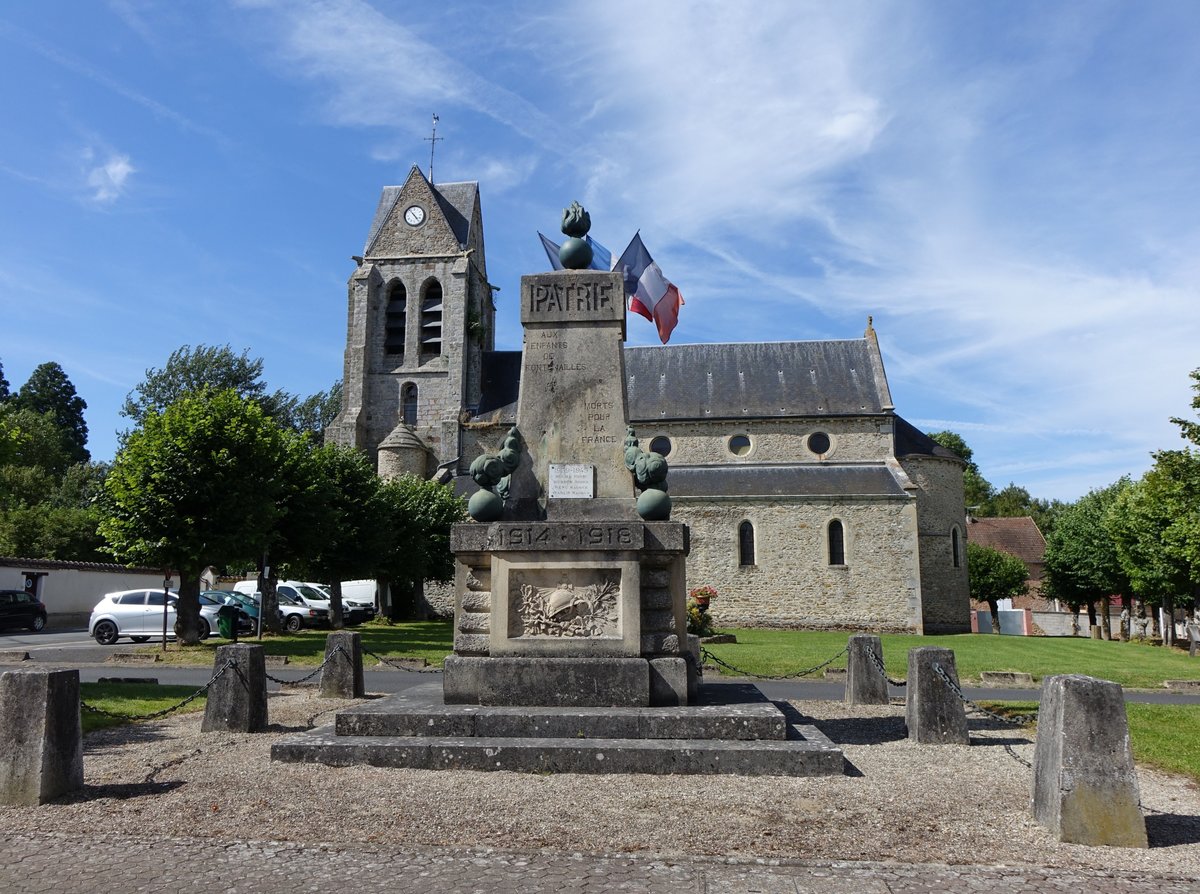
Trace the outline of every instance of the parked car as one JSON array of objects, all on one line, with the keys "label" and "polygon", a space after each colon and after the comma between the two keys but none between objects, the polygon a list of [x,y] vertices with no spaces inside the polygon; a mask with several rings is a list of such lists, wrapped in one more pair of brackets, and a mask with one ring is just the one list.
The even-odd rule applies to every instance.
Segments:
[{"label": "parked car", "polygon": [[[281,597],[286,596],[311,608],[324,612],[326,617],[331,614],[330,596],[327,592],[305,582],[290,580],[277,582],[276,592]],[[375,612],[374,605],[357,601],[350,601],[343,599],[343,616],[346,624],[357,624],[374,617]],[[234,589],[239,592],[248,593],[257,591],[257,584],[253,580],[235,583]]]},{"label": "parked car", "polygon": [[[374,594],[375,581],[369,581],[370,587],[369,592],[365,587],[356,586],[352,589],[347,587],[347,583],[358,584],[365,583],[360,581],[353,582],[342,582],[342,595],[344,612],[347,617],[347,622],[356,624],[374,619],[376,612]],[[331,600],[330,586],[311,582],[306,582],[306,585],[320,592],[326,600]]]},{"label": "parked car", "polygon": [[45,606],[33,594],[17,589],[0,590],[0,629],[11,628],[26,628],[32,631],[41,631],[47,624],[47,612]]},{"label": "parked car", "polygon": [[328,609],[316,608],[287,594],[276,592],[280,610],[283,615],[283,621],[285,628],[293,632],[308,627],[317,627],[330,626],[330,615]]},{"label": "parked car", "polygon": [[258,608],[252,601],[242,599],[242,595],[228,591],[211,590],[200,593],[201,617],[204,622],[201,626],[201,639],[206,638],[210,632],[218,630],[218,613],[222,606],[231,605],[238,610],[237,631],[240,636],[256,632]]},{"label": "parked car", "polygon": [[[175,592],[166,593],[161,589],[138,589],[107,593],[94,608],[89,619],[88,633],[104,646],[113,644],[123,637],[127,637],[136,642],[145,642],[152,636],[162,634],[165,601],[166,621],[169,638],[173,637],[173,629],[176,618],[175,606],[179,595]],[[202,617],[202,633],[207,621]]]}]

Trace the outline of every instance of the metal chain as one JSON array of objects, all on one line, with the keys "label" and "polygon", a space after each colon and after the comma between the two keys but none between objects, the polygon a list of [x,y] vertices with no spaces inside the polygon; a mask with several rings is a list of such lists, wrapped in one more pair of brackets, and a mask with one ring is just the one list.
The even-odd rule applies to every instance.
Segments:
[{"label": "metal chain", "polygon": [[716,664],[736,674],[757,679],[770,680],[776,680],[791,679],[806,676],[829,665],[848,652],[848,646],[835,655],[823,662],[805,670],[785,675],[776,676],[756,674],[739,668],[721,659],[702,647],[701,653],[704,660],[710,659]]},{"label": "metal chain", "polygon": [[369,650],[363,649],[364,653],[382,663],[400,670],[412,673],[441,673],[442,669],[438,667],[416,668],[409,667],[388,659]]},{"label": "metal chain", "polygon": [[180,709],[203,694],[227,671],[231,668],[237,669],[234,661],[228,660],[220,670],[215,673],[205,685],[175,705],[149,714],[141,715],[131,715],[111,712],[89,704],[81,699],[80,704],[82,709],[91,713],[127,721],[136,721],[154,719],[168,714]]},{"label": "metal chain", "polygon": [[907,680],[894,680],[888,676],[884,665],[880,657],[875,653],[874,649],[868,647],[865,651],[878,671],[888,684],[902,688],[907,686]]},{"label": "metal chain", "polygon": [[934,671],[963,704],[973,711],[1002,722],[1016,726],[1024,726],[1036,722],[1037,714],[1021,715],[1016,715],[1010,718],[985,709],[966,697],[959,686],[948,675],[939,664],[933,662],[931,666]]},{"label": "metal chain", "polygon": [[311,679],[321,672],[338,653],[343,653],[349,656],[341,645],[338,645],[325,659],[320,665],[307,675],[297,680],[286,680],[278,678],[264,671],[266,678],[271,681],[283,685],[298,685]]},{"label": "metal chain", "polygon": [[682,654],[688,665],[696,672],[697,676],[703,677],[703,665],[694,653],[689,650],[685,650]]}]

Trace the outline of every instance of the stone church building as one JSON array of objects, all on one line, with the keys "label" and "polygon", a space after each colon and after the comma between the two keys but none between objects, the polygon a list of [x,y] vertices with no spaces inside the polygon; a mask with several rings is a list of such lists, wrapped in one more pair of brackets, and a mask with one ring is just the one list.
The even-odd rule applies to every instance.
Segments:
[{"label": "stone church building", "polygon": [[[687,586],[711,585],[721,594],[711,607],[719,625],[865,629],[934,633],[970,630],[962,462],[896,414],[875,332],[869,321],[862,338],[828,341],[676,345],[624,349],[630,421],[643,445],[667,456],[674,519],[687,523],[692,534]],[[455,483],[464,493],[475,487],[465,470],[479,453],[495,451],[515,418],[522,352],[494,350],[494,288],[488,283],[478,183],[431,184],[414,165],[404,185],[385,187],[357,267],[349,279],[343,409],[328,431],[329,439],[368,451],[382,475],[456,473]],[[426,593],[435,610],[450,614],[449,591]]]}]

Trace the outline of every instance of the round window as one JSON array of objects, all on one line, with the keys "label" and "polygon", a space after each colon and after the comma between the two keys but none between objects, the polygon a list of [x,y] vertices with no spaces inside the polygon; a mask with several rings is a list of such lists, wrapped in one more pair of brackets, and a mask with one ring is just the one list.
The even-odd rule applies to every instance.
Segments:
[{"label": "round window", "polygon": [[750,452],[751,446],[751,439],[746,435],[735,435],[728,440],[728,448],[733,455],[740,456],[745,456]]},{"label": "round window", "polygon": [[829,451],[831,444],[829,436],[823,432],[815,432],[808,437],[807,444],[809,450],[816,454],[821,455],[825,454]]},{"label": "round window", "polygon": [[665,436],[659,436],[652,439],[650,443],[650,451],[657,453],[665,457],[669,455],[672,448],[672,444],[669,438]]}]

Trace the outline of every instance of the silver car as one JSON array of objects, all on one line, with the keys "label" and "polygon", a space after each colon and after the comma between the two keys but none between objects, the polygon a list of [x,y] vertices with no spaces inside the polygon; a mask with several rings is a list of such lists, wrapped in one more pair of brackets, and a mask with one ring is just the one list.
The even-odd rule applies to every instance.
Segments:
[{"label": "silver car", "polygon": [[[167,637],[173,640],[178,594],[174,591],[164,594],[163,589],[139,589],[107,593],[92,611],[89,621],[89,635],[104,645],[115,644],[121,637],[127,637],[136,643],[146,642],[153,636],[162,636],[165,598]],[[201,596],[199,631],[200,639],[206,639],[216,627],[216,612],[220,605]]]}]

